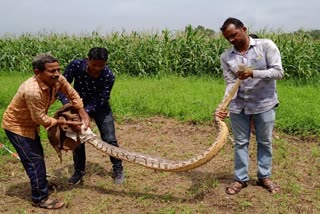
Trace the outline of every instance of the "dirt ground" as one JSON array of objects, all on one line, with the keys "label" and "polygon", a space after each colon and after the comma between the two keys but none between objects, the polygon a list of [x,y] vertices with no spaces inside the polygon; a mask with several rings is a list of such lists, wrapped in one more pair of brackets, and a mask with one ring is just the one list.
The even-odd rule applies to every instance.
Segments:
[{"label": "dirt ground", "polygon": [[[102,153],[91,146],[87,144],[87,164],[86,175],[82,184],[75,186],[68,185],[67,180],[73,172],[72,156],[71,152],[64,153],[62,164],[59,160],[52,147],[45,142],[43,144],[45,150],[48,175],[48,180],[59,185],[58,189],[51,193],[52,197],[63,199],[67,205],[60,210],[50,211],[33,207],[30,201],[30,188],[29,181],[19,161],[11,156],[1,157],[0,198],[0,213],[162,213],[303,213],[320,213],[320,189],[319,156],[320,152],[318,143],[312,140],[304,141],[296,137],[275,133],[274,150],[273,178],[282,186],[282,192],[276,195],[272,195],[264,189],[256,185],[256,147],[253,138],[250,148],[250,172],[251,180],[249,186],[233,197],[225,194],[225,188],[233,179],[233,157],[232,142],[230,138],[220,153],[205,165],[191,171],[178,173],[160,172],[124,161],[126,180],[123,185],[114,185],[111,176],[111,165],[108,155]],[[214,124],[204,124],[184,123],[161,117],[155,117],[144,119],[128,119],[116,125],[116,133],[120,146],[129,150],[174,160],[183,160],[188,159],[204,151],[215,140],[216,132]]]}]

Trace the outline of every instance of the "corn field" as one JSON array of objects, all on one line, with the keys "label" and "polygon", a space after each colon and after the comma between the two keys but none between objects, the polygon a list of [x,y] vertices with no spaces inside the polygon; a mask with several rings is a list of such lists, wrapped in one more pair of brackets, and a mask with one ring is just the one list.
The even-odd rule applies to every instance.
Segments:
[{"label": "corn field", "polygon": [[[0,70],[5,71],[26,73],[31,71],[31,62],[34,56],[43,52],[50,52],[59,59],[60,63],[63,69],[71,59],[86,57],[88,51],[91,47],[100,46],[106,47],[110,53],[108,62],[111,69],[117,74],[126,74],[134,76],[165,76],[170,74],[186,76],[191,75],[207,75],[215,77],[222,77],[222,71],[220,67],[220,56],[226,47],[230,46],[226,40],[218,33],[208,35],[195,30],[189,25],[184,32],[171,32],[164,29],[161,33],[151,34],[133,32],[129,33],[121,33],[117,32],[105,35],[94,32],[90,35],[73,36],[61,34],[45,33],[34,35],[28,34],[24,34],[20,36],[6,36],[0,37]],[[307,82],[311,80],[319,79],[320,65],[320,41],[312,38],[306,34],[300,32],[299,34],[269,33],[265,33],[258,35],[262,38],[267,38],[271,39],[276,43],[280,50],[282,57],[283,66],[285,71],[286,79],[301,80]]]}]

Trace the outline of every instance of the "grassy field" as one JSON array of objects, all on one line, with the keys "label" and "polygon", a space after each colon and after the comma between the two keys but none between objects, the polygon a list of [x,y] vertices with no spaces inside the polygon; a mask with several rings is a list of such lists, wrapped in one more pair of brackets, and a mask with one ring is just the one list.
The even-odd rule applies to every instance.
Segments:
[{"label": "grassy field", "polygon": [[[208,77],[190,77],[186,78],[176,77],[170,77],[157,79],[153,78],[124,78],[120,77],[115,85],[112,97],[112,104],[115,111],[120,117],[124,116],[145,117],[159,115],[170,117],[183,121],[207,122],[212,120],[211,114],[215,109],[221,100],[224,93],[225,85],[222,80]],[[320,134],[320,108],[316,107],[320,104],[320,97],[318,94],[319,86],[311,85],[296,85],[290,81],[278,81],[278,90],[280,106],[277,110],[277,117],[276,128],[289,134],[312,136]]]},{"label": "grassy field", "polygon": [[[274,169],[273,178],[282,186],[282,194],[272,195],[255,185],[256,155],[255,142],[250,147],[250,174],[252,178],[250,185],[236,196],[230,197],[224,193],[225,186],[232,181],[233,168],[232,143],[228,142],[222,151],[211,161],[203,167],[184,173],[161,173],[125,162],[126,183],[120,187],[112,184],[109,156],[98,152],[88,145],[87,154],[88,158],[85,183],[75,188],[68,186],[66,182],[72,171],[71,152],[64,154],[63,163],[59,163],[52,147],[47,144],[45,133],[42,133],[48,171],[51,176],[49,180],[59,184],[60,188],[53,195],[64,199],[68,206],[57,213],[99,213],[103,212],[114,213],[270,213],[320,213],[319,164],[320,151],[319,146],[319,87],[312,85],[297,85],[291,81],[278,81],[279,98],[281,103],[277,111],[276,131],[274,138]],[[127,149],[174,160],[190,158],[204,150],[211,144],[216,132],[213,127],[211,115],[222,98],[225,86],[223,80],[206,77],[184,77],[170,76],[158,78],[119,75],[116,80],[112,94],[111,102],[116,119],[116,133],[121,146]],[[34,209],[30,204],[30,189],[27,178],[19,161],[9,156],[5,150],[0,150],[1,159],[0,186],[4,193],[1,197],[0,213],[40,213],[44,210]],[[20,84],[33,74],[24,74],[1,72],[0,77],[0,117],[14,95]],[[1,129],[0,141],[13,149]],[[61,103],[57,102],[50,109],[50,115],[59,107]]]},{"label": "grassy field", "polygon": [[[124,75],[118,77],[112,93],[111,103],[116,118],[119,122],[124,119],[129,118],[145,118],[153,116],[162,116],[182,121],[205,123],[212,121],[212,113],[218,105],[221,100],[224,93],[225,86],[223,80],[206,77],[190,77],[186,78],[173,76],[159,78],[143,77],[132,77]],[[319,86],[311,85],[302,85],[298,86],[289,81],[283,82],[278,80],[278,89],[280,106],[277,110],[276,129],[287,134],[302,136],[306,138],[319,138],[320,134],[320,107],[319,109],[320,97],[318,94]],[[4,72],[0,74],[0,87],[2,94],[0,101],[0,114],[1,118],[4,111],[14,95],[21,82],[33,74],[26,74],[8,73]],[[50,109],[49,114],[53,115],[56,109],[61,105],[58,101]],[[0,138],[1,142],[8,143],[3,131],[0,131]]]},{"label": "grassy field", "polygon": [[[252,179],[248,187],[235,196],[227,196],[223,190],[233,179],[233,151],[231,138],[219,154],[211,161],[205,165],[192,171],[180,173],[168,173],[158,172],[125,162],[126,184],[119,186],[112,185],[111,168],[108,155],[98,152],[88,145],[87,150],[87,166],[84,184],[74,187],[68,186],[67,179],[73,173],[71,152],[64,154],[63,162],[59,163],[53,149],[47,142],[46,134],[42,128],[41,135],[46,156],[46,162],[50,180],[60,185],[58,191],[51,194],[66,201],[66,207],[56,213],[191,213],[289,213],[320,213],[320,151],[319,147],[320,131],[320,98],[319,94],[320,42],[302,31],[294,33],[270,33],[261,31],[259,37],[272,39],[277,45],[281,53],[285,76],[284,80],[278,81],[278,90],[280,105],[277,109],[276,127],[273,144],[274,152],[273,178],[282,186],[282,193],[273,196],[255,184],[256,164],[256,145],[253,138],[250,147],[250,175]],[[96,31],[89,35],[73,36],[50,34],[11,36],[0,37],[0,118],[21,83],[32,75],[30,62],[34,56],[42,52],[50,52],[58,58],[63,69],[71,59],[85,57],[90,47],[99,46],[107,47],[110,53],[109,65],[117,76],[111,98],[111,103],[116,121],[116,133],[120,146],[132,151],[140,152],[173,160],[191,158],[209,147],[216,135],[216,131],[212,123],[212,113],[222,98],[225,88],[221,72],[219,57],[229,43],[218,33],[200,32],[188,25],[184,32],[170,32],[165,30],[158,34],[128,33],[115,33],[108,35],[99,35]],[[30,206],[30,188],[28,179],[19,161],[9,155],[4,149],[0,149],[0,190],[0,213],[43,213],[44,211]],[[14,150],[1,128],[0,133],[0,142]],[[57,101],[48,111],[51,116],[61,104]]]}]

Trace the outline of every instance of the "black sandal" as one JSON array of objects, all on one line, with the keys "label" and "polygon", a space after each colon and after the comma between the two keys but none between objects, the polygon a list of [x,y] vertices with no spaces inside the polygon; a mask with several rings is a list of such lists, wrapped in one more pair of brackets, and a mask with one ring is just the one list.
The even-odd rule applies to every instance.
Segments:
[{"label": "black sandal", "polygon": [[36,207],[47,209],[59,209],[63,207],[64,206],[64,202],[60,201],[56,199],[54,200],[47,198],[45,199],[44,199],[37,203],[33,203],[32,205]]}]

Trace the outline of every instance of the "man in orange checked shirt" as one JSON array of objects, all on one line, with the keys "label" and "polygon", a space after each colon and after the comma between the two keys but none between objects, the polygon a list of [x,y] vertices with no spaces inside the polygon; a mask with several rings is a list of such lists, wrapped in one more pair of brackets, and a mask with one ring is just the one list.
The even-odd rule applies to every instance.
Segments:
[{"label": "man in orange checked shirt", "polygon": [[87,128],[89,125],[90,119],[83,107],[83,103],[79,95],[60,73],[60,67],[57,59],[49,54],[39,54],[32,62],[33,68],[35,75],[22,83],[13,99],[7,108],[3,115],[2,126],[7,136],[19,155],[22,164],[30,180],[33,206],[49,209],[57,209],[65,206],[63,201],[50,199],[48,195],[48,183],[46,173],[46,169],[43,150],[40,139],[39,132],[40,125],[47,129],[55,125],[67,124],[70,125],[81,125],[81,122],[60,120],[48,116],[47,112],[49,108],[55,101],[57,92],[63,92],[68,96],[72,103],[79,111],[81,117]]}]

